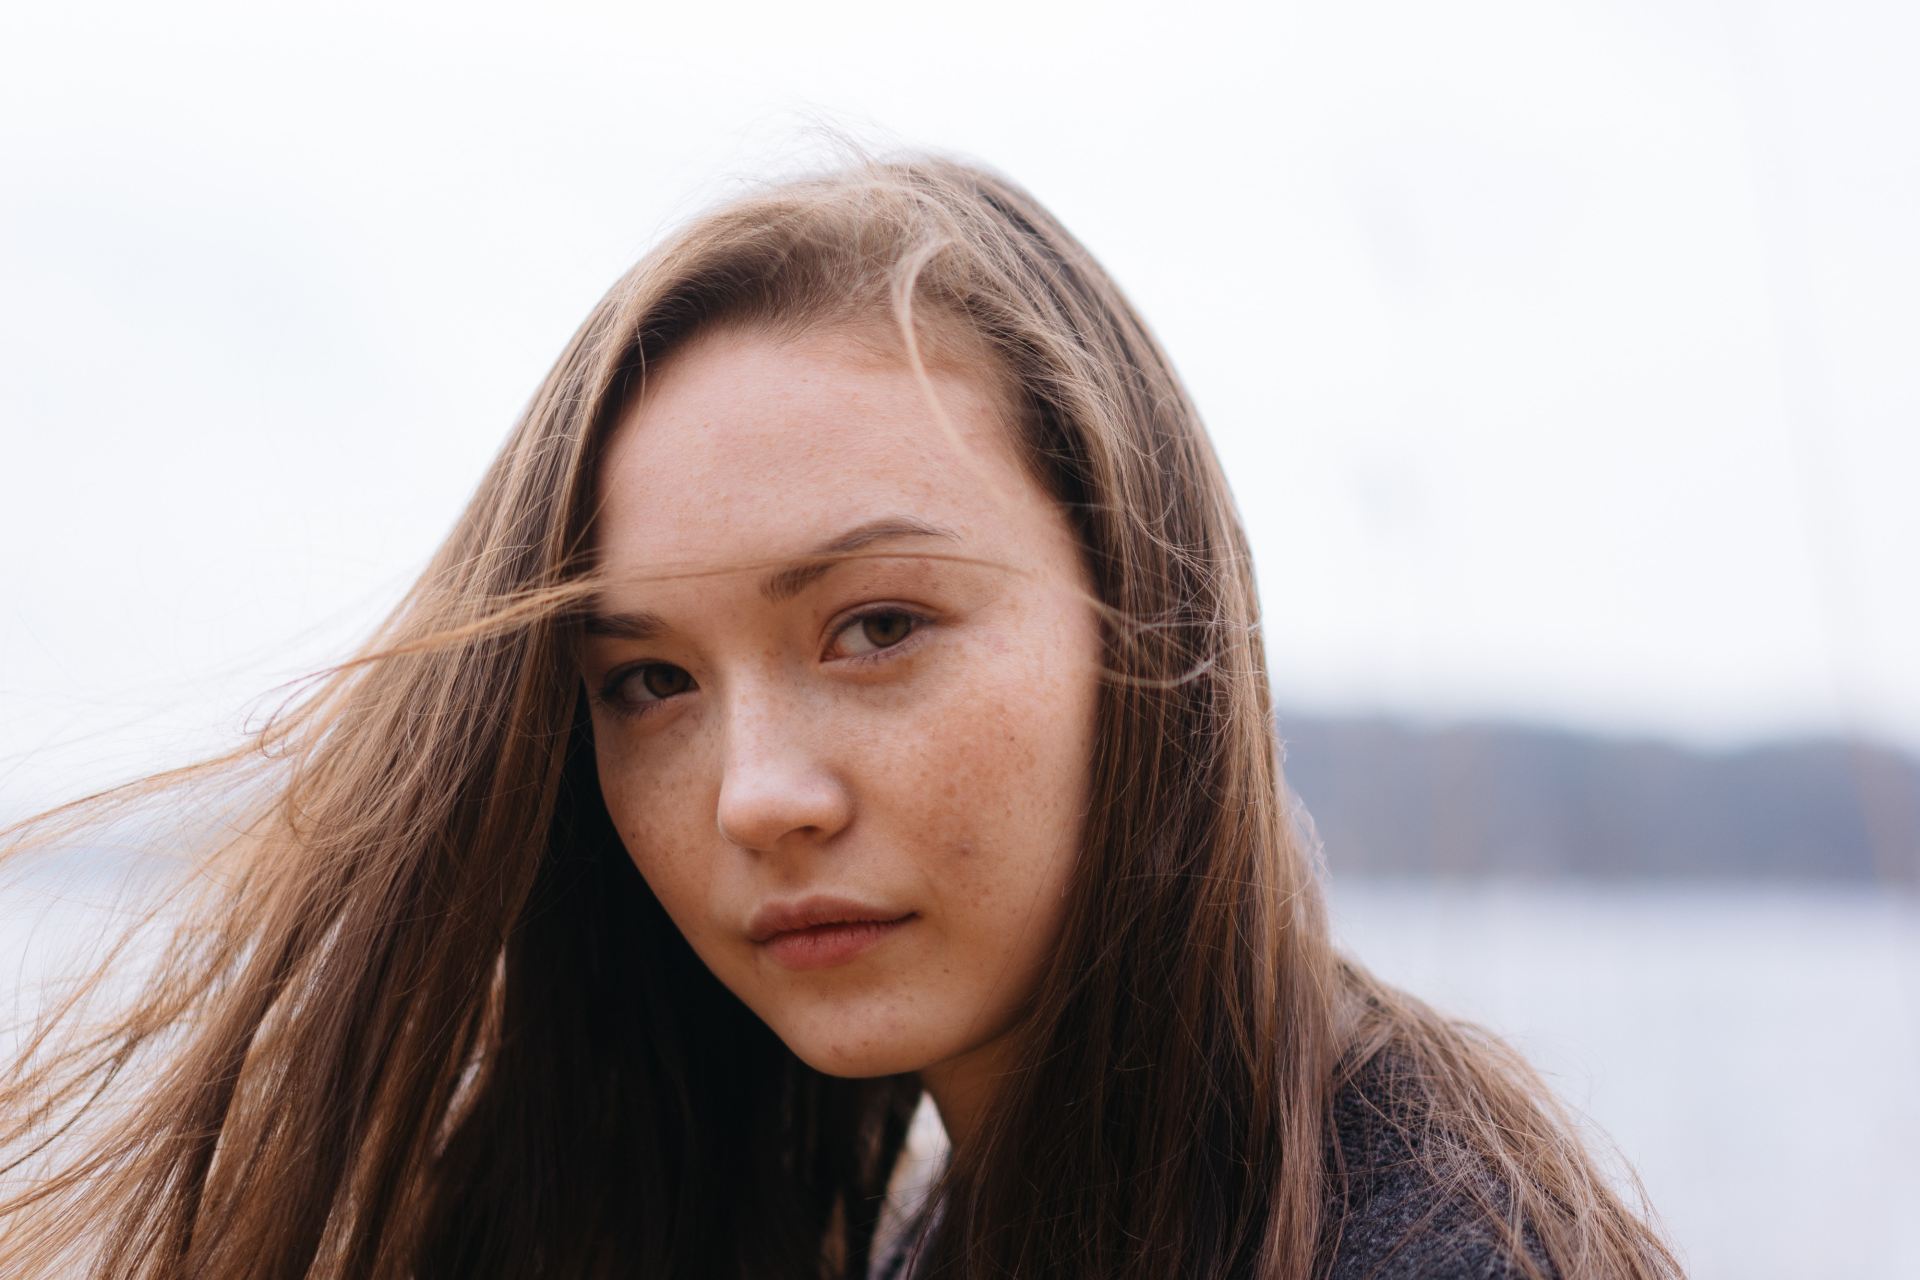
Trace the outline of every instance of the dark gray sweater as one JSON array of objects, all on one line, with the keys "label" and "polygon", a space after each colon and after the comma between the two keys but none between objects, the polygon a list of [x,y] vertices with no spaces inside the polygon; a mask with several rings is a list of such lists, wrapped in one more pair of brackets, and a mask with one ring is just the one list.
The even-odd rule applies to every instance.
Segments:
[{"label": "dark gray sweater", "polygon": [[[1336,1097],[1332,1115],[1348,1177],[1329,1205],[1320,1280],[1505,1280],[1524,1276],[1475,1201],[1473,1182],[1438,1184],[1423,1166],[1400,1129],[1389,1120],[1381,1064],[1375,1064]],[[889,1256],[878,1258],[869,1273],[873,1280],[907,1280],[905,1240]],[[1548,1280],[1560,1280],[1530,1227],[1524,1234],[1533,1261]],[[1483,1175],[1476,1188],[1503,1211],[1508,1200],[1504,1189]]]},{"label": "dark gray sweater", "polygon": [[[1476,1191],[1503,1212],[1508,1208],[1509,1192],[1489,1175],[1466,1170],[1459,1181],[1440,1185],[1422,1164],[1405,1134],[1389,1118],[1380,1065],[1376,1065],[1336,1096],[1333,1117],[1349,1179],[1329,1204],[1324,1250],[1332,1255],[1324,1280],[1491,1280],[1525,1276],[1476,1201]],[[1551,1266],[1530,1225],[1523,1232],[1530,1257],[1543,1276],[1558,1280],[1559,1272]]]}]

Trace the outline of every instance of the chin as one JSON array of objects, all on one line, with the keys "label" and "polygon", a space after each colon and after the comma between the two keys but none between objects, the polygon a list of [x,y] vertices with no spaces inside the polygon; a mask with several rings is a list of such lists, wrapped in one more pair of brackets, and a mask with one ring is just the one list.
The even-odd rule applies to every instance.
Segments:
[{"label": "chin", "polygon": [[900,1045],[887,1043],[884,1037],[874,1036],[875,1044],[861,1043],[866,1038],[858,1033],[851,1037],[843,1035],[828,1037],[780,1037],[791,1051],[811,1068],[825,1075],[848,1079],[865,1079],[916,1072],[934,1059],[929,1055],[901,1051]]}]

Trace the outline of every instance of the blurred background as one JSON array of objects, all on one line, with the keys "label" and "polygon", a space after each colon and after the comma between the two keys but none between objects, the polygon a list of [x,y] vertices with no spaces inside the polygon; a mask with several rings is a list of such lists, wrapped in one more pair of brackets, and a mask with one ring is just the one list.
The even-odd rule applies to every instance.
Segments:
[{"label": "blurred background", "polygon": [[[11,6],[0,34],[0,818],[21,814],[232,742],[276,685],[344,653],[425,564],[566,337],[613,278],[679,219],[751,181],[826,157],[822,124],[876,146],[925,145],[985,160],[1034,190],[1103,260],[1157,330],[1205,413],[1254,538],[1290,777],[1320,835],[1342,940],[1393,980],[1511,1037],[1635,1166],[1696,1277],[1920,1276],[1920,1244],[1896,1211],[1920,1202],[1920,668],[1920,509],[1911,496],[1920,467],[1919,9],[1885,0],[1601,0],[1243,6],[1051,3],[766,5],[216,4]],[[14,891],[0,906],[0,973],[24,994],[61,939],[90,934],[82,895]]]}]

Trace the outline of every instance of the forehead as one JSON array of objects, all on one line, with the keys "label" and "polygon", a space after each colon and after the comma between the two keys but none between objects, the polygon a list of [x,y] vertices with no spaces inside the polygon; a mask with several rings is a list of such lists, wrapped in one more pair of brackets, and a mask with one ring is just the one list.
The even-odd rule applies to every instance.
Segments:
[{"label": "forehead", "polygon": [[727,329],[697,337],[650,370],[646,386],[619,418],[598,477],[597,549],[604,565],[712,560],[716,556],[779,556],[868,519],[906,515],[951,527],[969,539],[998,542],[1049,517],[1051,504],[1019,462],[1010,424],[1009,396],[990,370],[947,361],[926,370],[945,422],[929,402],[925,387],[905,362],[851,337],[827,332],[786,340],[753,330]]}]

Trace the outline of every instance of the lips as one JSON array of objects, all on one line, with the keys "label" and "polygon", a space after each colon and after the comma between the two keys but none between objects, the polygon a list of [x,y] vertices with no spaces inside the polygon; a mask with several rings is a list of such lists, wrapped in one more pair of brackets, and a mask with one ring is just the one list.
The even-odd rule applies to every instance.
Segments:
[{"label": "lips", "polygon": [[913,913],[834,896],[816,895],[792,902],[769,904],[755,913],[748,925],[748,936],[756,945],[771,942],[780,935],[832,925],[870,925],[899,923],[910,917]]},{"label": "lips", "polygon": [[821,970],[844,965],[880,946],[893,935],[909,928],[916,917],[911,914],[889,922],[832,923],[778,933],[759,947],[776,964],[793,971]]}]

